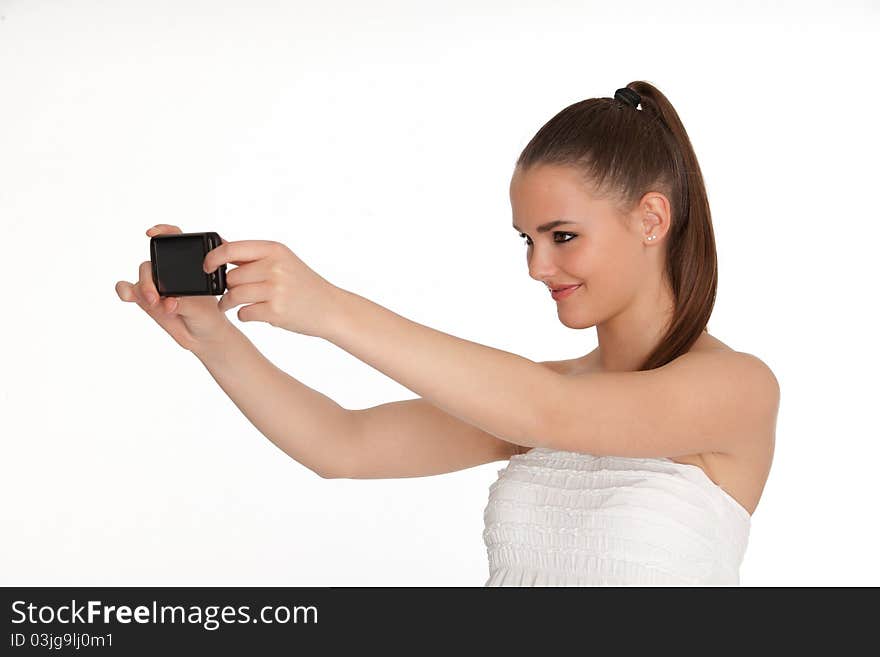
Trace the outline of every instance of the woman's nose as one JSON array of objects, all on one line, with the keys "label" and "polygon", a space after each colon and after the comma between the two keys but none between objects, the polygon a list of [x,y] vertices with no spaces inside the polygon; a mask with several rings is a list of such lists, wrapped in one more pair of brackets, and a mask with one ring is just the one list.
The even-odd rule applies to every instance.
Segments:
[{"label": "woman's nose", "polygon": [[542,282],[547,279],[552,279],[555,275],[557,269],[554,264],[551,257],[533,247],[533,252],[528,258],[529,275],[534,279]]}]

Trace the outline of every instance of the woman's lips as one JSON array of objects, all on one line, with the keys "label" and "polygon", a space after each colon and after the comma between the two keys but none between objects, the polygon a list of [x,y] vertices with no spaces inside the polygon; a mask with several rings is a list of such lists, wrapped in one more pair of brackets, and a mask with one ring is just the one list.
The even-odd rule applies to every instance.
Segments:
[{"label": "woman's lips", "polygon": [[572,286],[556,291],[551,291],[551,295],[554,300],[559,300],[565,298],[573,293],[577,289],[582,285],[578,284],[579,285]]}]

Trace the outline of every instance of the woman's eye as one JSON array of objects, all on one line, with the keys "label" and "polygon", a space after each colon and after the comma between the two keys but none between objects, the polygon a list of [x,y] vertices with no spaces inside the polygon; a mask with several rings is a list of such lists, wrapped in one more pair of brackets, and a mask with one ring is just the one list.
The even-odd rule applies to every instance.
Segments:
[{"label": "woman's eye", "polygon": [[[556,243],[564,243],[572,241],[576,235],[572,233],[558,231],[553,233],[554,237],[561,235],[566,235],[571,237],[564,240],[556,241]],[[527,246],[531,244],[530,238],[526,235],[524,233],[520,233],[519,236],[525,239]]]}]

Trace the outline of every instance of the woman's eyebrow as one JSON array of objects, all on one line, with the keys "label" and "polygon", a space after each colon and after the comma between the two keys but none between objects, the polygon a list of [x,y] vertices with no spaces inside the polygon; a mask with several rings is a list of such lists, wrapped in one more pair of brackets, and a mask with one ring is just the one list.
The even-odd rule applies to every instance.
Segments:
[{"label": "woman's eyebrow", "polygon": [[[561,220],[555,220],[544,224],[538,227],[537,230],[540,233],[544,233],[559,225],[573,224],[576,222]],[[525,232],[514,224],[513,227],[516,231]]]}]

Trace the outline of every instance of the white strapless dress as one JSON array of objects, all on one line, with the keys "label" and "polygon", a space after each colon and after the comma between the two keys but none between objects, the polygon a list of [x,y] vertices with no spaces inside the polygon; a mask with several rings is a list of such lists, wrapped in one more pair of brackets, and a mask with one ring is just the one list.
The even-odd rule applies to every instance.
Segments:
[{"label": "white strapless dress", "polygon": [[739,585],[739,568],[746,550],[751,521],[749,512],[696,465],[678,463],[670,459],[604,456],[534,447],[527,453],[512,456],[489,489],[489,500],[484,512],[484,540],[487,550],[490,575],[484,586],[564,586],[623,585],[650,586]]}]

